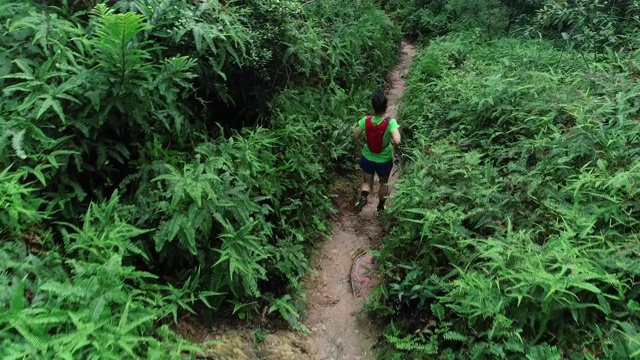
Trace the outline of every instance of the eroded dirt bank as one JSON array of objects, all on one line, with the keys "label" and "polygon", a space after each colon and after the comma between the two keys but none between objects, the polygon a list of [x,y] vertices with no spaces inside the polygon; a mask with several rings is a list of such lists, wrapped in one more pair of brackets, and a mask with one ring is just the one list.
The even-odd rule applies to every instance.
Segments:
[{"label": "eroded dirt bank", "polygon": [[[307,297],[307,311],[304,323],[311,332],[306,336],[288,331],[260,335],[260,341],[256,340],[255,329],[241,330],[223,326],[213,329],[205,329],[187,320],[181,323],[180,333],[199,342],[217,340],[226,344],[212,347],[209,355],[211,359],[264,360],[367,360],[375,358],[373,348],[380,333],[379,325],[361,313],[362,299],[355,299],[350,279],[354,259],[369,248],[379,245],[382,240],[384,231],[375,214],[378,201],[377,193],[378,185],[376,180],[373,193],[369,197],[369,204],[358,214],[353,213],[354,185],[343,179],[335,183],[331,193],[338,195],[337,202],[340,212],[333,227],[332,239],[320,242],[312,260],[313,270],[304,280]],[[396,118],[398,101],[405,89],[405,77],[416,51],[413,45],[403,40],[401,44],[399,62],[388,75],[387,95],[389,102],[388,115]],[[371,262],[371,256],[360,257],[358,264]],[[397,173],[390,179],[392,185]],[[364,284],[364,293],[370,284]],[[398,119],[401,126],[403,119]]]}]

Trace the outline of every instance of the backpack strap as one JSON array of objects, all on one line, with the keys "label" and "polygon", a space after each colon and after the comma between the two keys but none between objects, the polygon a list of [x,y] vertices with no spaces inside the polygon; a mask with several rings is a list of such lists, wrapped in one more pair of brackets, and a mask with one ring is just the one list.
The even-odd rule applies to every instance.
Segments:
[{"label": "backpack strap", "polygon": [[[373,116],[372,115],[368,115],[366,118],[365,123],[365,129],[373,125],[372,120]],[[388,116],[384,118],[384,122],[388,125],[390,124],[391,118]]]}]

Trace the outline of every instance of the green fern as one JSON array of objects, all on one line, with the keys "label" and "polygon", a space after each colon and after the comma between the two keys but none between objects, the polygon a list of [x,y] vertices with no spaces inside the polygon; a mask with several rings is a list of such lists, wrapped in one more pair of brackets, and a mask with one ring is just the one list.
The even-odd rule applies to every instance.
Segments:
[{"label": "green fern", "polygon": [[456,332],[451,331],[447,331],[449,332],[446,332],[442,335],[445,340],[455,341],[462,342],[466,342],[470,339],[468,337]]},{"label": "green fern", "polygon": [[304,333],[308,333],[309,331],[304,324],[299,321],[300,316],[297,310],[289,303],[292,298],[287,294],[282,297],[274,300],[269,308],[268,313],[271,313],[275,311],[279,312],[282,318],[284,318],[291,327],[296,330],[301,331]]},{"label": "green fern", "polygon": [[434,343],[425,344],[423,338],[412,336],[414,335],[409,335],[402,337],[391,335],[385,335],[385,339],[395,348],[409,354],[416,356],[436,355],[438,351]]},{"label": "green fern", "polygon": [[14,150],[16,155],[21,159],[27,159],[27,154],[23,147],[23,143],[25,132],[25,130],[17,131],[5,130],[3,136],[12,137],[11,144]]},{"label": "green fern", "polygon": [[[197,353],[165,327],[154,326],[185,311],[207,317],[227,301],[271,307],[271,314],[285,318],[293,328],[300,330],[301,299],[292,300],[291,293],[301,295],[300,280],[309,267],[308,251],[319,235],[328,235],[325,215],[333,210],[327,190],[336,169],[344,169],[353,147],[342,120],[366,110],[366,93],[383,83],[383,76],[394,61],[397,29],[372,2],[352,4],[342,0],[302,6],[298,1],[261,1],[236,6],[214,2],[142,0],[116,2],[112,7],[92,1],[62,2],[59,7],[36,1],[10,2],[0,0],[0,18],[5,30],[0,38],[0,132],[0,165],[5,170],[0,179],[0,237],[0,279],[11,285],[0,297],[7,308],[18,280],[26,275],[25,298],[29,300],[16,323],[0,325],[0,358],[179,358],[182,352]],[[266,282],[289,292],[275,301],[262,285]],[[236,111],[245,124],[224,113]],[[229,129],[261,123],[229,134]],[[318,60],[327,53],[332,63]]]},{"label": "green fern", "polygon": [[98,51],[103,57],[100,66],[106,67],[109,71],[113,71],[119,77],[117,82],[121,87],[127,80],[130,73],[140,66],[142,61],[149,58],[148,53],[135,47],[145,44],[136,45],[134,41],[140,34],[150,27],[145,21],[144,16],[129,12],[122,14],[115,14],[114,11],[103,4],[97,4],[93,10],[93,15],[99,19],[99,25],[96,29],[96,37],[97,41],[96,46]]},{"label": "green fern", "polygon": [[[26,276],[14,287],[9,312],[0,317],[3,329],[7,328],[15,330],[15,335],[11,335],[13,345],[4,347],[2,354],[10,357],[26,353],[21,344],[28,344],[40,358],[52,358],[56,356],[118,358],[125,356],[135,357],[143,352],[163,348],[173,356],[177,356],[175,349],[160,342],[153,331],[153,323],[167,315],[166,298],[161,298],[154,303],[147,302],[146,292],[160,291],[146,282],[153,276],[124,265],[123,256],[131,256],[130,249],[140,250],[127,245],[132,237],[138,236],[144,232],[123,222],[120,218],[124,208],[119,206],[117,193],[107,202],[99,205],[93,204],[87,213],[82,227],[70,226],[72,233],[66,233],[67,256],[74,256],[65,262],[70,265],[70,278],[66,279],[66,273],[61,269],[62,263],[55,252],[45,257],[48,266],[36,267],[32,264],[27,270],[31,276]],[[36,296],[31,304],[27,303],[25,296],[27,289]],[[178,299],[184,297],[184,292],[176,291]],[[3,261],[3,266],[14,266],[12,262]],[[197,347],[186,347],[192,351],[198,351]],[[174,345],[182,347],[178,342]]]}]

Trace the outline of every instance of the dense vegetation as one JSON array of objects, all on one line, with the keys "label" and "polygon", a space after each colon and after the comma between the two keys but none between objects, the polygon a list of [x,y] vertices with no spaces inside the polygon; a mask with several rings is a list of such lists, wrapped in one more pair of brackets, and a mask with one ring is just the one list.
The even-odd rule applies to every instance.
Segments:
[{"label": "dense vegetation", "polygon": [[383,84],[384,75],[395,60],[400,33],[375,3],[338,0],[307,2],[292,0],[229,1],[145,0],[113,1],[103,4],[88,0],[53,2],[0,0],[0,282],[6,284],[0,292],[0,358],[29,358],[168,358],[199,350],[176,337],[169,325],[185,312],[197,312],[202,319],[225,310],[249,318],[265,309],[301,329],[298,319],[305,306],[299,280],[309,266],[306,251],[326,230],[325,216],[333,209],[327,187],[335,174],[352,168],[354,149],[348,129],[367,108],[369,95]]},{"label": "dense vegetation", "polygon": [[336,174],[351,173],[356,166],[349,128],[368,107],[370,93],[384,85],[384,76],[396,59],[396,48],[402,31],[423,45],[414,62],[398,118],[403,125],[404,149],[410,157],[387,215],[394,226],[377,255],[386,278],[370,297],[366,308],[389,319],[379,354],[381,359],[625,359],[640,356],[639,316],[640,194],[640,121],[639,4],[629,0],[419,0],[311,1],[289,0],[228,1],[146,0],[45,2],[0,0],[0,282],[7,285],[0,292],[0,357],[5,358],[177,358],[198,353],[199,347],[180,339],[170,327],[186,311],[207,319],[222,312],[248,319],[264,312],[279,316],[298,330],[305,303],[300,280],[309,268],[308,248],[327,231],[326,215],[333,210],[327,188]]},{"label": "dense vegetation", "polygon": [[370,298],[368,308],[389,318],[380,359],[626,359],[640,356],[639,314],[640,198],[640,122],[638,36],[640,9],[635,1],[532,0],[528,1],[388,1],[382,3],[406,32],[428,42],[415,59],[399,115],[405,127],[406,150],[414,161],[406,166],[390,211],[394,226],[378,256],[387,279]]}]

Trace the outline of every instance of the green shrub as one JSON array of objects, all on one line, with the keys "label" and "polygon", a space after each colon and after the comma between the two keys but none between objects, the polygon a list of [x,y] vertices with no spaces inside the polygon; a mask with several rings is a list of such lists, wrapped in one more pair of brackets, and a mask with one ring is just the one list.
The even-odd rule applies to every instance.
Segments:
[{"label": "green shrub", "polygon": [[[228,309],[247,319],[266,306],[299,330],[304,301],[300,278],[309,270],[308,253],[311,245],[328,231],[326,216],[332,209],[328,187],[334,175],[355,166],[350,128],[367,108],[370,93],[384,85],[386,73],[395,61],[400,32],[372,1],[352,3],[342,0],[309,4],[299,1],[213,2],[137,0],[116,2],[111,6],[93,1],[62,2],[59,7],[30,1],[0,2],[0,66],[2,97],[0,104],[0,208],[1,255],[8,260],[2,274],[11,285],[2,298],[10,314],[0,320],[0,340],[8,357],[52,357],[55,353],[74,358],[158,356],[165,353],[180,354],[182,343],[168,331],[168,322],[187,310],[204,319]],[[37,304],[21,301],[23,284],[38,300]],[[34,267],[44,261],[49,272]],[[34,269],[17,270],[21,262]]]},{"label": "green shrub", "polygon": [[410,0],[406,1],[398,0],[379,0],[378,2],[387,10],[392,18],[401,26],[404,33],[412,37],[425,41],[452,32],[478,29],[490,38],[498,37],[522,25],[530,22],[528,17],[532,16],[541,5],[539,0],[481,0],[475,1],[453,0]]},{"label": "green shrub", "polygon": [[638,2],[625,0],[603,0],[599,1],[577,0],[563,0],[561,1],[544,1],[544,5],[536,15],[534,23],[535,29],[541,30],[552,37],[557,38],[561,35],[566,40],[585,51],[601,51],[607,48],[634,50],[638,49],[638,36],[637,29],[640,13],[640,8]]},{"label": "green shrub", "polygon": [[632,145],[640,134],[640,126],[636,118],[640,108],[636,96],[638,85],[632,80],[638,70],[633,61],[621,59],[618,64],[585,63],[572,53],[560,52],[542,41],[508,38],[486,43],[461,32],[434,42],[416,58],[399,116],[405,121],[413,162],[405,170],[390,210],[396,223],[378,256],[388,280],[373,293],[369,308],[393,319],[387,330],[381,358],[443,358],[539,359],[628,358],[638,351],[637,267],[633,259],[639,253],[640,222],[635,218],[639,193],[635,185],[640,179],[637,149]]},{"label": "green shrub", "polygon": [[[28,248],[38,237],[42,245],[52,241],[52,234],[30,233],[24,241],[3,241],[0,253],[0,280],[6,285],[0,295],[0,305],[5,310],[0,317],[0,353],[3,359],[32,358],[46,359],[63,358],[117,358],[143,356],[150,358],[183,358],[185,353],[202,351],[198,348],[177,338],[166,324],[159,323],[169,315],[176,315],[179,308],[188,309],[194,298],[208,296],[204,293],[192,292],[188,285],[181,289],[155,283],[156,276],[135,269],[126,259],[145,253],[131,241],[145,232],[122,221],[122,215],[127,212],[118,202],[118,194],[114,195],[108,202],[98,205],[92,203],[81,227],[63,225],[59,230],[64,236],[64,246],[59,251]],[[9,205],[9,212],[18,204]]]}]

